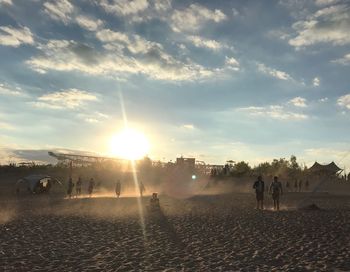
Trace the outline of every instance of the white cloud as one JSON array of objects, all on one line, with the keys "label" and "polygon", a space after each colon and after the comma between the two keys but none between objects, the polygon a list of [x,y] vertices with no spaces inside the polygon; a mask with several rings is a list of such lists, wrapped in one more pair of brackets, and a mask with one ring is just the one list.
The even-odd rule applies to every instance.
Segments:
[{"label": "white cloud", "polygon": [[192,130],[194,129],[194,125],[190,124],[187,124],[183,125],[183,128],[187,129]]},{"label": "white cloud", "polygon": [[293,80],[293,78],[287,73],[283,71],[277,70],[273,68],[268,67],[264,64],[262,63],[258,63],[257,66],[258,66],[258,70],[263,73],[274,77],[283,80]]},{"label": "white cloud", "polygon": [[214,40],[209,40],[199,36],[191,36],[193,35],[187,37],[187,39],[193,43],[196,47],[207,48],[215,51],[220,50],[223,46],[218,42]]},{"label": "white cloud", "polygon": [[102,26],[103,26],[103,22],[99,19],[96,19],[81,15],[80,15],[76,17],[76,22],[82,27],[90,31],[95,31]]},{"label": "white cloud", "polygon": [[52,19],[56,20],[61,21],[66,24],[71,20],[71,16],[74,10],[74,6],[67,0],[57,0],[53,1],[43,3],[45,13],[47,13]]},{"label": "white cloud", "polygon": [[142,74],[154,79],[160,80],[177,81],[188,81],[205,79],[210,78],[215,78],[228,71],[220,68],[207,68],[195,63],[188,59],[184,60],[180,60],[166,53],[163,48],[152,42],[148,43],[133,37],[130,39],[135,39],[136,43],[126,44],[131,53],[137,55],[131,56],[115,50],[111,51],[96,52],[94,48],[71,41],[59,40],[52,40],[45,44],[38,47],[42,52],[40,56],[33,57],[26,62],[31,68],[41,73],[44,73],[49,70],[64,71],[77,71],[95,75],[103,75],[115,77],[124,77],[133,74]]},{"label": "white cloud", "polygon": [[13,5],[13,4],[12,0],[0,0],[0,6],[3,5]]},{"label": "white cloud", "polygon": [[313,86],[317,87],[320,86],[320,79],[317,77],[316,76],[313,80]]},{"label": "white cloud", "polygon": [[4,122],[0,121],[0,130],[17,130],[15,129],[17,128],[12,125],[6,122]]},{"label": "white cloud", "polygon": [[93,123],[91,124],[98,123],[99,123],[109,118],[109,116],[100,112],[95,112],[93,113],[80,113],[79,112],[78,117],[82,119],[88,123]]},{"label": "white cloud", "polygon": [[339,106],[344,107],[348,109],[350,109],[350,94],[348,94],[343,96],[342,96],[338,98],[337,103]]},{"label": "white cloud", "polygon": [[286,110],[285,107],[278,105],[269,105],[271,106],[261,107],[251,106],[249,107],[239,108],[236,110],[247,113],[251,116],[256,117],[260,117],[264,118],[268,117],[273,119],[282,120],[303,120],[308,119],[308,116],[302,113],[299,113]]},{"label": "white cloud", "polygon": [[350,65],[350,53],[345,55],[342,58],[331,61],[334,63],[345,65]]},{"label": "white cloud", "polygon": [[83,105],[87,102],[95,101],[98,100],[95,95],[86,91],[76,89],[72,89],[64,90],[46,94],[39,97],[36,102],[32,102],[33,106],[39,107],[55,109],[63,109],[67,108],[70,109],[74,109],[79,107]]},{"label": "white cloud", "polygon": [[321,98],[320,97],[319,102],[322,102],[323,103],[328,101],[328,97],[323,97],[325,98]]},{"label": "white cloud", "polygon": [[16,28],[9,26],[1,26],[0,29],[0,45],[2,45],[16,47],[20,46],[22,44],[34,44],[33,34],[32,33],[29,28],[26,27]]},{"label": "white cloud", "polygon": [[306,100],[305,98],[300,97],[296,97],[292,99],[287,103],[289,103],[295,106],[296,107],[307,107]]},{"label": "white cloud", "polygon": [[341,0],[316,0],[315,3],[318,6],[323,6],[332,5],[337,3]]},{"label": "white cloud", "polygon": [[2,83],[0,83],[0,95],[13,96],[23,96],[24,94],[21,90],[20,88],[13,88],[9,86]]},{"label": "white cloud", "polygon": [[333,5],[319,10],[313,14],[308,16],[305,20],[298,21],[292,25],[297,34],[289,40],[289,44],[298,49],[304,47],[320,43],[330,43],[334,45],[342,45],[350,43],[350,7],[347,5]]},{"label": "white cloud", "polygon": [[[100,5],[106,12],[124,16],[127,15],[136,14],[143,11],[148,8],[149,4],[147,0],[110,0],[112,1],[106,0],[95,0],[96,4]],[[160,7],[159,4],[158,7]]]},{"label": "white cloud", "polygon": [[155,10],[160,11],[162,12],[170,9],[171,7],[171,1],[169,0],[155,0],[153,1]]},{"label": "white cloud", "polygon": [[211,21],[217,23],[222,21],[227,18],[225,14],[220,10],[216,9],[213,11],[205,7],[198,4],[191,4],[189,7],[183,10],[175,10],[171,17],[171,26],[174,31],[178,32],[185,31],[189,31],[191,32],[196,31],[203,27],[205,23]]},{"label": "white cloud", "polygon": [[240,64],[236,59],[232,57],[227,57],[226,55],[225,60],[225,64],[230,67],[234,68],[238,68],[239,69]]}]

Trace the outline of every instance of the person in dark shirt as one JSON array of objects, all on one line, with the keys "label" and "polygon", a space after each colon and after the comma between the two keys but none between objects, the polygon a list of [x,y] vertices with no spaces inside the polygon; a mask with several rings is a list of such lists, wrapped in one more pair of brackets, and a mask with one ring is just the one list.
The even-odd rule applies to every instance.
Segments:
[{"label": "person in dark shirt", "polygon": [[275,176],[273,181],[270,186],[269,190],[270,194],[272,194],[273,201],[275,210],[279,210],[279,203],[280,195],[284,194],[283,193],[282,186],[281,182],[278,181],[278,177],[276,176]]},{"label": "person in dark shirt", "polygon": [[91,198],[93,191],[95,184],[94,180],[92,177],[89,182],[88,189],[88,193]]},{"label": "person in dark shirt", "polygon": [[81,193],[82,184],[82,180],[81,177],[79,177],[76,183],[76,197],[78,197]]},{"label": "person in dark shirt", "polygon": [[116,183],[115,191],[117,198],[119,198],[121,193],[121,183],[119,179]]},{"label": "person in dark shirt", "polygon": [[71,198],[74,185],[71,177],[70,176],[68,183],[67,194],[69,198]]},{"label": "person in dark shirt", "polygon": [[263,210],[264,195],[265,185],[263,179],[262,181],[262,176],[258,176],[257,182],[256,180],[253,185],[253,189],[255,189],[256,195],[257,205],[257,209],[259,209]]}]

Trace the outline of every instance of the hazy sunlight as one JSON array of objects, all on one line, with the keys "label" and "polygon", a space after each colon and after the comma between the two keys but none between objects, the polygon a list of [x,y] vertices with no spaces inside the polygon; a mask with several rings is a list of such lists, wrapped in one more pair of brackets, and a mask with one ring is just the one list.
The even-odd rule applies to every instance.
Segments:
[{"label": "hazy sunlight", "polygon": [[150,146],[149,141],[143,133],[133,129],[127,128],[121,132],[112,136],[110,143],[110,153],[115,156],[125,159],[134,160],[139,159],[143,157],[148,153]]}]

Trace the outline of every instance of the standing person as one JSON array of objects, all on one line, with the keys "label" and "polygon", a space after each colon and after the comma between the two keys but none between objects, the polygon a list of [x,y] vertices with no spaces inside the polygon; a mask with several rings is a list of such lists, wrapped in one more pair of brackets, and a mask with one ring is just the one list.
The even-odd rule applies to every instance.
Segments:
[{"label": "standing person", "polygon": [[141,199],[143,197],[143,193],[145,190],[145,188],[142,182],[139,183],[139,188]]},{"label": "standing person", "polygon": [[288,180],[287,179],[286,186],[286,190],[289,191],[290,184]]},{"label": "standing person", "polygon": [[74,185],[71,177],[70,176],[68,183],[67,194],[69,198],[71,198]]},{"label": "standing person", "polygon": [[88,189],[88,193],[90,198],[92,195],[95,184],[94,180],[92,177],[89,182]]},{"label": "standing person", "polygon": [[296,178],[294,185],[295,192],[299,191],[298,190],[298,181]]},{"label": "standing person", "polygon": [[116,183],[115,191],[117,198],[119,198],[121,193],[121,183],[119,179]]},{"label": "standing person", "polygon": [[272,195],[274,206],[274,210],[279,210],[279,201],[280,195],[284,194],[283,193],[282,186],[281,182],[278,181],[278,177],[276,176],[275,176],[273,181],[270,186],[269,191],[270,195],[271,193]]},{"label": "standing person", "polygon": [[76,197],[80,196],[81,194],[82,180],[80,176],[79,177],[76,183]]},{"label": "standing person", "polygon": [[258,176],[257,181],[255,181],[253,185],[253,189],[255,189],[256,195],[257,205],[257,209],[259,209],[263,210],[264,193],[265,187],[264,181],[262,180],[262,176]]},{"label": "standing person", "polygon": [[299,192],[301,192],[302,186],[302,181],[300,178],[298,186],[299,190]]},{"label": "standing person", "polygon": [[305,188],[307,192],[309,189],[309,183],[308,178],[305,182]]}]

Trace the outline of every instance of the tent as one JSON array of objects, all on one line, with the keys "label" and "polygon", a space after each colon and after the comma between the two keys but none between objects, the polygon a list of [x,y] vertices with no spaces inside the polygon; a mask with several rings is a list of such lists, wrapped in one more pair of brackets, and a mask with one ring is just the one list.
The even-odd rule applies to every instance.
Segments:
[{"label": "tent", "polygon": [[58,180],[51,177],[52,176],[44,175],[30,175],[18,180],[16,184],[16,190],[18,194],[21,188],[25,188],[30,192],[36,194],[45,193],[49,192],[51,188],[54,183],[57,183],[62,184]]},{"label": "tent", "polygon": [[334,162],[332,162],[326,165],[322,165],[317,162],[316,162],[307,170],[312,173],[323,173],[327,174],[334,175],[340,171],[340,170],[343,170],[337,166]]}]

